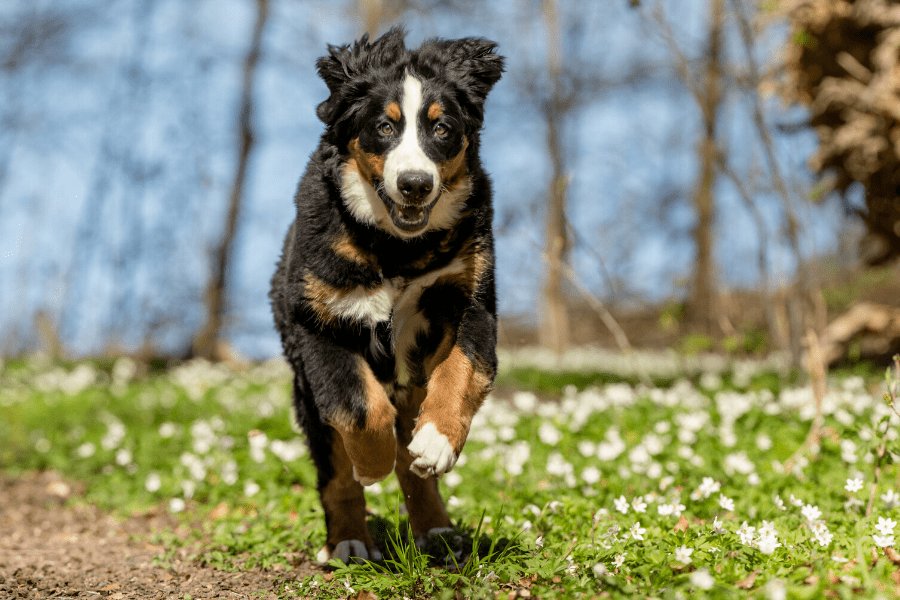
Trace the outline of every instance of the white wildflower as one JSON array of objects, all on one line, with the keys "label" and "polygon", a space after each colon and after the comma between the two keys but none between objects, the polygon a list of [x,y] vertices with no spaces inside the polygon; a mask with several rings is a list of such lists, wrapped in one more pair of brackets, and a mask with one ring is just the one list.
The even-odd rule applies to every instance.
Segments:
[{"label": "white wildflower", "polygon": [[822,522],[818,522],[812,525],[812,531],[814,538],[819,544],[822,547],[826,547],[832,543],[833,535],[829,530],[827,526]]},{"label": "white wildflower", "polygon": [[719,495],[719,506],[726,511],[733,512],[735,508],[733,499],[729,498],[724,495]]},{"label": "white wildflower", "polygon": [[873,539],[876,546],[881,547],[894,547],[894,535],[872,535]]},{"label": "white wildflower", "polygon": [[884,502],[887,509],[890,509],[900,504],[900,495],[892,489],[890,489],[880,496],[881,500]]},{"label": "white wildflower", "polygon": [[764,590],[768,600],[785,600],[787,597],[787,587],[784,581],[777,579],[772,579],[765,585]]},{"label": "white wildflower", "polygon": [[614,505],[615,509],[623,514],[627,514],[629,509],[629,504],[627,500],[623,494],[620,497],[614,500]]},{"label": "white wildflower", "polygon": [[115,462],[120,466],[125,466],[131,463],[132,459],[132,454],[130,450],[124,448],[120,448],[115,455]]},{"label": "white wildflower", "polygon": [[255,481],[249,480],[245,482],[244,489],[244,496],[251,497],[257,494],[261,488]]},{"label": "white wildflower", "polygon": [[157,492],[161,486],[161,479],[158,473],[149,473],[145,480],[145,488],[148,492],[153,493]]},{"label": "white wildflower", "polygon": [[696,494],[700,497],[705,498],[709,498],[712,494],[716,493],[720,490],[721,484],[717,481],[710,477],[704,477],[698,489],[692,494],[692,498]]},{"label": "white wildflower", "polygon": [[170,422],[164,422],[159,426],[158,433],[160,437],[165,438],[170,438],[174,436],[177,430],[176,425]]},{"label": "white wildflower", "polygon": [[539,428],[538,433],[538,437],[543,444],[550,446],[556,446],[562,438],[560,431],[555,426],[548,422],[543,422]]},{"label": "white wildflower", "polygon": [[817,506],[813,505],[805,504],[801,510],[801,514],[810,522],[817,521],[822,515],[821,510]]},{"label": "white wildflower", "polygon": [[640,541],[644,540],[643,536],[646,532],[645,528],[641,527],[639,520],[630,528],[629,532],[632,538]]},{"label": "white wildflower", "polygon": [[859,491],[863,486],[863,482],[862,478],[857,477],[855,478],[848,478],[846,481],[845,487],[844,489],[848,492],[854,493]]},{"label": "white wildflower", "polygon": [[694,550],[685,546],[681,546],[675,550],[675,560],[680,563],[686,565],[691,564],[691,556]]},{"label": "white wildflower", "polygon": [[172,498],[169,503],[169,508],[170,512],[174,513],[178,513],[184,510],[186,505],[184,500],[180,498]]},{"label": "white wildflower", "polygon": [[646,512],[647,503],[642,497],[638,496],[632,500],[631,506],[636,513],[642,513]]},{"label": "white wildflower", "polygon": [[691,585],[701,590],[708,590],[712,588],[715,582],[707,569],[701,569],[690,574],[690,581]]},{"label": "white wildflower", "polygon": [[738,535],[742,544],[747,545],[752,545],[753,539],[754,541],[756,531],[755,527],[751,526],[745,521],[740,527],[737,532]]},{"label": "white wildflower", "polygon": [[605,564],[597,562],[592,568],[592,571],[595,577],[601,577],[606,575],[609,573],[608,569]]},{"label": "white wildflower", "polygon": [[581,476],[585,483],[592,485],[596,483],[600,480],[601,474],[597,468],[593,466],[589,466],[583,470]]},{"label": "white wildflower", "polygon": [[890,518],[879,517],[878,521],[874,527],[881,534],[885,536],[892,534],[897,524],[895,521]]},{"label": "white wildflower", "polygon": [[96,451],[95,445],[89,442],[86,442],[79,446],[76,451],[77,456],[81,458],[88,458],[94,455]]},{"label": "white wildflower", "polygon": [[625,559],[626,558],[624,554],[617,554],[614,558],[613,563],[616,568],[620,568],[624,563]]}]

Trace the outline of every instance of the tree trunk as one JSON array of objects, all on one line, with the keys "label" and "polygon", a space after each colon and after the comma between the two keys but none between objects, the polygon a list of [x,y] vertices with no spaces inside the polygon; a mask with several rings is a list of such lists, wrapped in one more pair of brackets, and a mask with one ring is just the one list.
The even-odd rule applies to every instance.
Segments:
[{"label": "tree trunk", "polygon": [[369,33],[370,39],[374,39],[378,34],[385,16],[385,11],[384,0],[358,0],[358,11],[363,27],[363,33]]},{"label": "tree trunk", "polygon": [[222,237],[214,250],[212,267],[205,294],[206,320],[193,339],[191,350],[193,356],[215,359],[220,357],[220,343],[223,327],[230,260],[244,195],[244,187],[249,159],[254,142],[252,117],[255,76],[260,54],[264,30],[268,19],[268,0],[256,0],[257,16],[250,45],[244,61],[242,87],[238,122],[239,136],[238,154],[235,174],[230,193],[225,225]]},{"label": "tree trunk", "polygon": [[718,115],[722,98],[722,46],[725,10],[723,0],[710,0],[709,37],[704,82],[700,104],[704,136],[697,146],[700,169],[693,199],[697,222],[693,234],[696,252],[692,283],[687,308],[687,315],[691,324],[707,335],[711,335],[715,330],[718,314],[713,240],[715,220],[715,188],[717,169],[717,149],[716,134]]},{"label": "tree trunk", "polygon": [[544,0],[542,5],[544,17],[548,32],[548,70],[551,87],[550,97],[545,108],[545,117],[547,129],[547,146],[552,168],[546,219],[545,259],[548,265],[542,292],[542,307],[539,340],[542,346],[550,348],[559,354],[568,347],[570,340],[570,326],[563,285],[565,270],[568,263],[569,243],[567,231],[566,203],[567,183],[561,128],[566,105],[561,74],[561,33],[556,0]]}]

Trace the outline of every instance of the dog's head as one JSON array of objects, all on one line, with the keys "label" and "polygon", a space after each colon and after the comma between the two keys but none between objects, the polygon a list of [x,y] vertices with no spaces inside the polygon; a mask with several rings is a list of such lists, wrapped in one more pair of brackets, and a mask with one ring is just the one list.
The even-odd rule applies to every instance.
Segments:
[{"label": "dog's head", "polygon": [[457,221],[473,185],[468,172],[469,160],[476,151],[486,96],[503,72],[503,58],[495,53],[496,44],[485,39],[430,40],[414,51],[405,48],[403,29],[396,27],[371,43],[365,35],[351,46],[329,47],[329,54],[317,60],[317,70],[329,88],[330,96],[318,106],[317,115],[326,125],[326,139],[338,148],[342,157],[340,181],[342,199],[354,218],[402,238],[412,238],[431,230],[450,228]]}]

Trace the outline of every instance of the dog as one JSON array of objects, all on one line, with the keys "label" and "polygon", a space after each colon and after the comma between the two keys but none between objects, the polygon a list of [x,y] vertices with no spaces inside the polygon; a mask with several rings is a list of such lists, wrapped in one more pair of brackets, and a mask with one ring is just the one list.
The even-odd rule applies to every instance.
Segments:
[{"label": "dog", "polygon": [[471,421],[493,384],[496,371],[496,306],[491,184],[478,156],[486,96],[504,71],[504,58],[496,52],[497,43],[479,38],[426,40],[418,49],[406,49],[404,29],[394,28],[372,42],[366,34],[351,45],[333,46],[315,64],[330,93],[315,111],[326,127],[295,193],[296,217],[288,231],[270,290],[271,307],[286,358],[292,367],[295,412],[315,462],[327,534],[319,561],[382,558],[367,529],[363,488],[396,472],[404,495],[412,532],[419,542],[452,526],[438,489],[438,477],[452,469],[466,441]]}]

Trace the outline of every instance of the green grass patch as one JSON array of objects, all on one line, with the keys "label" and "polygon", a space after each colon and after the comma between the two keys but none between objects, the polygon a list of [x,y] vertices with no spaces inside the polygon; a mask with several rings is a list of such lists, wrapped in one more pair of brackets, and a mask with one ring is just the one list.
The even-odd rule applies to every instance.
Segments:
[{"label": "green grass patch", "polygon": [[[383,562],[332,566],[331,570],[283,584],[280,597],[344,598],[365,590],[382,597],[438,598],[503,596],[524,591],[541,598],[678,596],[743,597],[748,591],[761,597],[785,593],[790,597],[889,597],[897,593],[896,566],[881,547],[900,533],[890,522],[900,520],[900,473],[895,465],[899,419],[883,401],[883,373],[845,372],[830,381],[822,437],[815,453],[793,457],[809,431],[814,403],[810,391],[790,378],[765,370],[654,377],[653,385],[597,370],[548,372],[524,367],[507,370],[498,382],[499,395],[482,407],[460,462],[440,483],[457,530],[418,549],[409,534],[395,477],[367,489],[373,529],[386,558]],[[44,365],[22,361],[0,370],[0,467],[7,475],[50,468],[87,485],[84,500],[121,514],[161,508],[174,513],[182,525],[155,538],[167,548],[158,560],[162,566],[177,549],[187,548],[196,561],[225,570],[294,568],[314,557],[326,538],[312,463],[291,424],[289,376],[283,367],[265,364],[240,374],[200,362],[140,377],[129,363]]]}]

